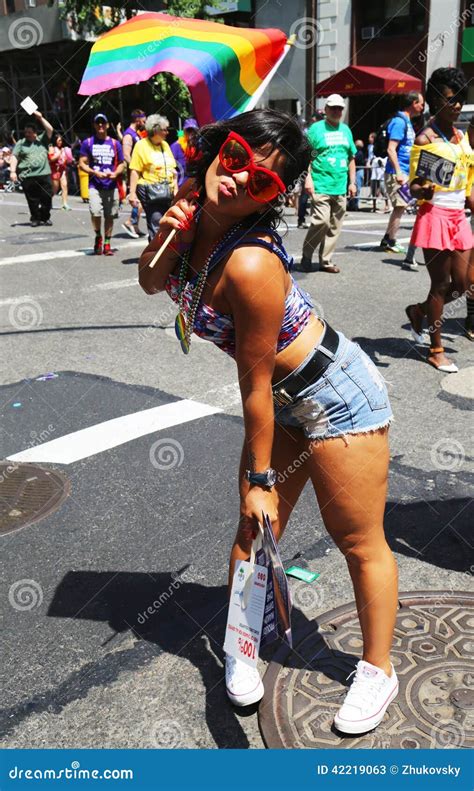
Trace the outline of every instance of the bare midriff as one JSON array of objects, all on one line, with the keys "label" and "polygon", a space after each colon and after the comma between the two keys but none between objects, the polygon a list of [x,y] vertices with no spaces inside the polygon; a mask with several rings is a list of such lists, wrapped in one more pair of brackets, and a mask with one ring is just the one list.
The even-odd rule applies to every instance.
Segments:
[{"label": "bare midriff", "polygon": [[294,341],[285,348],[281,352],[277,353],[273,378],[273,383],[278,382],[297,368],[311,352],[317,344],[324,330],[324,326],[319,318],[314,315],[312,315],[308,323]]}]

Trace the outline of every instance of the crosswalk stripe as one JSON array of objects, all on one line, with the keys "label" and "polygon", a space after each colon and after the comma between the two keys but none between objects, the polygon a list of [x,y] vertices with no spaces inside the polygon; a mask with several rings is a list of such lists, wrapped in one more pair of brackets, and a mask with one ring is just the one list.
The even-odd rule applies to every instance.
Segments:
[{"label": "crosswalk stripe", "polygon": [[[87,256],[93,257],[92,252],[92,248],[84,248],[77,250],[67,249],[12,256],[0,259],[0,266],[5,266],[24,263],[28,263],[43,262],[48,263],[54,259],[60,259],[75,258]],[[147,245],[142,239],[121,243],[118,249],[119,254],[124,248],[131,248],[135,247],[137,251],[143,249]],[[116,240],[112,239],[112,245],[114,246]],[[141,243],[139,246],[137,243]]]},{"label": "crosswalk stripe", "polygon": [[118,446],[140,437],[223,411],[219,408],[188,399],[184,399],[106,421],[29,448],[8,457],[9,460],[21,462],[40,462],[70,464]]},{"label": "crosswalk stripe", "polygon": [[[365,242],[363,243],[356,243],[349,246],[355,248],[361,249],[368,248],[377,248],[380,246],[371,242]],[[411,237],[404,237],[402,238],[398,238],[397,241],[399,243],[403,243],[410,242]],[[385,251],[381,250],[382,253],[388,253],[391,251]]]}]

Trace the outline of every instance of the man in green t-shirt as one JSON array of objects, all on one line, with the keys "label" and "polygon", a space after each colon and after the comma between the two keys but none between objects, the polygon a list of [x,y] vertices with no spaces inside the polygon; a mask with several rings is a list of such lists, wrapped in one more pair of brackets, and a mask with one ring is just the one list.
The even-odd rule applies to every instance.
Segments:
[{"label": "man in green t-shirt", "polygon": [[20,180],[29,207],[31,225],[35,227],[41,225],[52,225],[50,217],[52,202],[52,193],[51,170],[48,157],[48,150],[53,132],[53,128],[38,110],[33,113],[43,127],[43,132],[39,134],[35,121],[25,123],[23,137],[15,145],[12,153],[10,175],[13,182]]},{"label": "man in green t-shirt", "polygon": [[[344,99],[339,94],[333,94],[328,97],[325,108],[325,118],[311,125],[307,133],[313,152],[313,157],[308,175],[305,182],[305,188],[312,198],[312,212],[311,223],[304,241],[301,264],[296,269],[304,272],[323,271],[337,274],[340,270],[331,262],[346,210],[346,194],[354,198],[357,192],[356,183],[356,171],[354,157],[356,150],[351,130],[341,120],[345,105]],[[312,258],[315,248],[319,248],[319,265],[313,264]]]}]

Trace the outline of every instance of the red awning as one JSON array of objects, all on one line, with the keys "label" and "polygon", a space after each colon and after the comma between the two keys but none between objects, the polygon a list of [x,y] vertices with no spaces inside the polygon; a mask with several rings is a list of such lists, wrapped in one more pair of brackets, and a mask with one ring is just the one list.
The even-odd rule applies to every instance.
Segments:
[{"label": "red awning", "polygon": [[316,84],[315,91],[316,96],[327,96],[333,93],[337,93],[349,96],[371,94],[397,94],[406,93],[412,90],[422,91],[422,83],[420,79],[392,68],[361,66],[351,66]]}]

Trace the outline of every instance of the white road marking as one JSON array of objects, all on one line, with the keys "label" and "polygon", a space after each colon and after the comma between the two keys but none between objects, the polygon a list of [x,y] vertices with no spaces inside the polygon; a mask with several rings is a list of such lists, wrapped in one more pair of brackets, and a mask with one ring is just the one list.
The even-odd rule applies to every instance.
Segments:
[{"label": "white road marking", "polygon": [[[95,284],[79,290],[79,293],[92,293],[97,291],[118,289],[128,287],[137,286],[138,282],[137,278],[105,282]],[[17,297],[6,298],[0,300],[0,307],[18,303],[51,299],[58,299],[58,294],[46,293],[31,295],[21,295]],[[73,293],[72,289],[71,291],[60,291],[59,294],[67,295]]]},{"label": "white road marking", "polygon": [[137,277],[129,279],[99,283],[94,285],[80,290],[86,293],[94,292],[100,290],[110,290],[129,287],[138,285],[138,281]]},{"label": "white road marking", "polygon": [[43,293],[45,294],[25,295],[21,295],[17,297],[7,298],[0,300],[0,306],[6,306],[14,304],[48,299],[53,296],[49,293]]},{"label": "white road marking", "polygon": [[[377,248],[380,246],[371,242],[366,242],[364,243],[357,243],[349,246],[355,248],[361,249],[368,248]],[[409,242],[412,237],[406,237],[402,238],[398,238],[396,242],[402,243]],[[390,254],[390,251],[382,250],[379,252],[383,253]]]},{"label": "white road marking", "polygon": [[8,457],[10,460],[24,462],[38,462],[70,464],[113,448],[140,437],[213,414],[223,412],[220,408],[204,404],[196,401],[185,399],[106,421],[24,450]]},{"label": "white road marking", "polygon": [[[388,214],[383,217],[372,217],[368,214],[366,219],[355,219],[343,220],[343,227],[369,226],[372,225],[387,225],[389,214]],[[404,217],[402,221],[402,225],[413,225],[415,220],[415,216],[410,216],[408,217]],[[297,228],[297,224],[288,222],[287,224],[289,228]],[[309,222],[310,218],[306,217],[306,222]],[[308,229],[299,229],[303,231]]]},{"label": "white road marking", "polygon": [[[383,217],[377,218],[375,217],[371,219],[368,215],[367,219],[361,219],[344,221],[344,226],[352,226],[381,225],[385,225],[388,223],[389,213]],[[410,216],[408,217],[404,217],[402,221],[402,225],[413,225],[415,221],[415,216]]]},{"label": "white road marking", "polygon": [[[47,251],[19,256],[13,256],[0,259],[0,266],[4,266],[23,263],[44,262],[48,262],[55,259],[63,258],[74,258],[86,256],[92,256],[92,247],[73,250],[68,249],[64,250]],[[118,250],[119,255],[125,248],[141,246],[145,247],[147,243],[143,239],[139,239],[123,243]],[[113,239],[112,244],[115,243]]]}]

